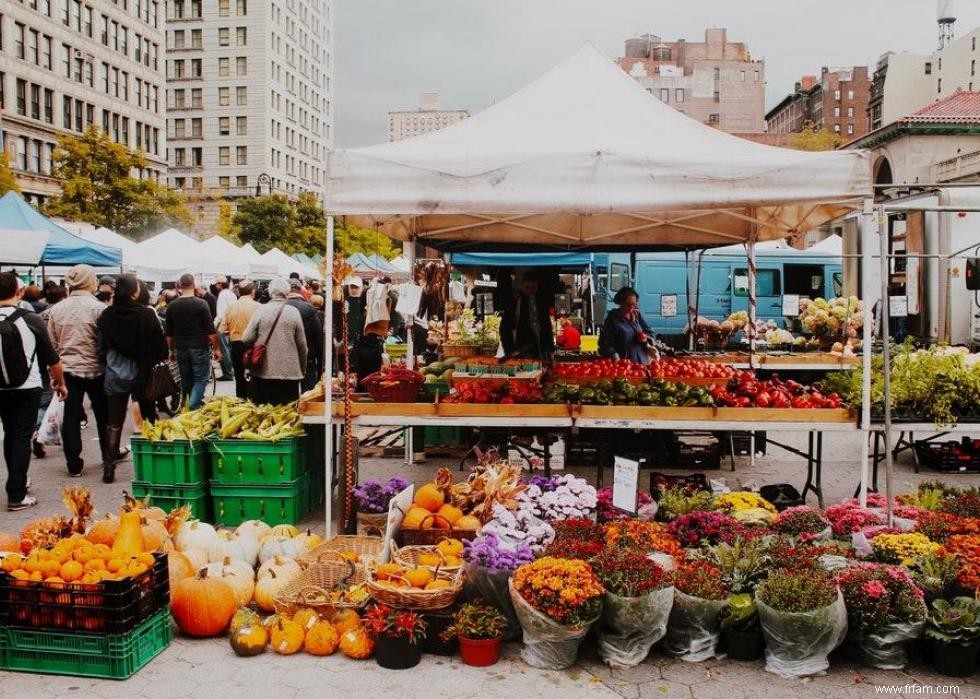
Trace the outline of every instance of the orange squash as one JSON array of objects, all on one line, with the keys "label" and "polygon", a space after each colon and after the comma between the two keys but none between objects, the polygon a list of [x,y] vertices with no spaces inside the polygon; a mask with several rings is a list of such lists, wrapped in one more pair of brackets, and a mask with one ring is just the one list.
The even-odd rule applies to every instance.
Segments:
[{"label": "orange squash", "polygon": [[305,635],[303,627],[288,618],[280,617],[276,623],[271,627],[269,636],[270,646],[276,653],[284,655],[293,655],[303,647]]},{"label": "orange squash", "polygon": [[361,624],[360,618],[354,610],[347,608],[337,610],[331,618],[331,622],[338,632],[341,634],[352,629],[360,628]]},{"label": "orange squash", "polygon": [[93,523],[87,534],[87,538],[94,544],[101,544],[112,547],[119,529],[120,523],[118,518],[112,515],[108,515],[104,518]]},{"label": "orange squash", "polygon": [[374,642],[363,627],[358,626],[344,632],[340,637],[339,648],[344,655],[352,659],[367,659],[372,655],[374,648]]},{"label": "orange squash", "polygon": [[172,592],[171,609],[177,625],[185,634],[195,637],[210,637],[225,633],[237,609],[235,593],[227,583],[217,578],[209,578],[206,571],[201,571],[197,576],[181,581]]},{"label": "orange squash", "polygon": [[127,558],[136,556],[145,551],[145,545],[142,530],[141,518],[139,512],[125,512],[120,517],[120,523],[118,532],[112,546],[112,553],[118,556]]},{"label": "orange squash", "polygon": [[20,552],[20,539],[9,534],[4,533],[0,533],[0,552]]},{"label": "orange squash", "polygon": [[427,483],[417,490],[414,497],[414,504],[431,512],[437,512],[446,500],[443,491],[434,483]]},{"label": "orange squash", "polygon": [[340,634],[337,631],[334,626],[327,622],[317,621],[307,631],[304,643],[304,649],[308,654],[316,656],[328,656],[334,653],[338,646]]},{"label": "orange squash", "polygon": [[171,590],[175,589],[178,584],[183,580],[194,576],[197,571],[197,569],[189,558],[182,552],[173,551],[168,554],[168,563],[170,586]]},{"label": "orange squash", "polygon": [[431,521],[430,513],[427,509],[416,506],[412,506],[405,515],[401,524],[402,527],[408,529],[419,529],[427,517]]},{"label": "orange squash", "polygon": [[451,525],[455,525],[458,520],[463,516],[463,511],[459,508],[447,502],[438,509],[437,513],[449,521]]},{"label": "orange squash", "polygon": [[145,516],[141,518],[141,532],[143,536],[145,551],[163,551],[166,545],[171,542],[170,536],[163,521],[159,519],[147,519]]}]

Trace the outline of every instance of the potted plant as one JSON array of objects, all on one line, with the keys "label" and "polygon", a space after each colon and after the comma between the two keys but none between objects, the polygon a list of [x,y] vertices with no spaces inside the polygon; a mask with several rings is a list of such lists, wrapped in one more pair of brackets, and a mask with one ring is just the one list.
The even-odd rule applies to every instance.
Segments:
[{"label": "potted plant", "polygon": [[978,641],[980,637],[980,604],[975,599],[967,597],[957,597],[951,601],[940,599],[934,601],[928,617],[925,634],[933,646],[932,661],[933,668],[940,674],[957,677],[965,677],[974,674]]},{"label": "potted plant", "polygon": [[375,642],[375,658],[378,665],[390,669],[407,669],[415,666],[420,662],[422,649],[421,642],[425,637],[426,624],[421,615],[415,611],[394,609],[382,604],[376,604],[365,614],[364,625]]},{"label": "potted plant", "polygon": [[386,530],[389,505],[393,497],[407,488],[410,484],[407,480],[396,475],[383,484],[377,480],[369,480],[357,486],[354,491],[357,508],[357,534],[369,536],[384,536]]},{"label": "potted plant", "polygon": [[847,629],[847,614],[843,599],[833,576],[828,572],[818,568],[780,569],[771,572],[768,578],[758,586],[756,597],[762,628],[766,643],[766,670],[785,678],[793,678],[821,673],[829,667],[828,654],[844,640]]},{"label": "potted plant", "polygon": [[670,614],[663,648],[666,653],[689,662],[697,662],[713,658],[720,637],[719,614],[726,605],[731,592],[722,578],[721,570],[711,562],[703,560],[691,560],[682,565],[673,573],[674,589],[674,602]]},{"label": "potted plant", "polygon": [[441,635],[444,640],[457,639],[459,643],[460,654],[464,664],[477,667],[483,667],[495,664],[499,660],[500,644],[508,625],[507,618],[498,610],[482,600],[463,604],[456,613],[451,624]]},{"label": "potted plant", "polygon": [[615,548],[605,550],[590,561],[606,591],[598,637],[599,652],[604,662],[613,667],[629,667],[639,665],[647,656],[652,646],[664,636],[673,602],[674,592],[670,575],[647,555],[627,549]]},{"label": "potted plant", "polygon": [[466,593],[469,599],[483,599],[494,605],[505,617],[508,623],[504,635],[507,640],[515,638],[520,634],[521,628],[509,593],[509,582],[514,570],[523,565],[534,561],[535,555],[527,544],[518,544],[510,547],[502,545],[494,533],[483,533],[478,537],[469,541],[464,541],[463,557],[466,562]]},{"label": "potted plant", "polygon": [[754,596],[748,592],[732,595],[727,605],[720,614],[721,644],[729,658],[740,661],[752,661],[763,657],[765,645]]},{"label": "potted plant", "polygon": [[849,629],[845,648],[853,658],[864,664],[881,669],[903,669],[908,661],[906,646],[920,637],[924,629],[927,612],[922,591],[915,583],[911,575],[902,567],[869,563],[856,563],[837,573],[837,579],[847,608]]},{"label": "potted plant", "polygon": [[580,643],[599,616],[604,590],[590,565],[584,561],[546,556],[518,568],[509,582],[511,598],[524,633],[524,647],[521,655],[525,662],[540,669],[564,669],[574,663]]}]

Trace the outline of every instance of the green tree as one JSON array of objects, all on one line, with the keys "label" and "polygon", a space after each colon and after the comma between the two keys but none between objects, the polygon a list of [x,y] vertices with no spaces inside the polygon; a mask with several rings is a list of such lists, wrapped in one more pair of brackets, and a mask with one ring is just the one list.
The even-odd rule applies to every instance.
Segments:
[{"label": "green tree", "polygon": [[386,259],[393,259],[403,252],[400,243],[393,241],[383,233],[374,230],[345,225],[338,225],[335,231],[335,249],[346,258],[357,252],[367,255],[377,254]]},{"label": "green tree", "polygon": [[111,229],[121,234],[135,238],[168,225],[173,226],[188,225],[191,219],[180,197],[172,190],[151,180],[133,177],[131,173],[145,168],[147,164],[142,153],[131,151],[127,146],[113,142],[105,132],[93,125],[81,136],[67,135],[61,138],[53,155],[53,173],[61,182],[61,194],[48,200],[44,208],[45,214],[84,221]]},{"label": "green tree", "polygon": [[238,208],[232,219],[232,224],[239,229],[238,236],[242,243],[251,243],[256,250],[263,253],[275,247],[291,254],[295,245],[296,233],[296,214],[294,206],[282,195],[269,195],[244,199],[239,203]]},{"label": "green tree", "polygon": [[837,149],[842,143],[842,139],[839,134],[834,133],[825,127],[819,126],[811,122],[807,122],[801,131],[790,135],[788,142],[790,148],[807,151],[825,151]]},{"label": "green tree", "polygon": [[217,229],[218,235],[235,244],[240,246],[241,242],[239,235],[240,231],[233,221],[233,218],[235,210],[233,205],[229,202],[225,200],[218,201],[218,212]]},{"label": "green tree", "polygon": [[318,252],[322,253],[325,249],[327,220],[322,205],[313,192],[303,192],[299,197],[295,205],[296,215],[296,252],[302,252],[311,256]]},{"label": "green tree", "polygon": [[12,170],[10,169],[7,155],[5,151],[0,150],[0,197],[10,191],[14,191],[20,193],[21,191]]}]

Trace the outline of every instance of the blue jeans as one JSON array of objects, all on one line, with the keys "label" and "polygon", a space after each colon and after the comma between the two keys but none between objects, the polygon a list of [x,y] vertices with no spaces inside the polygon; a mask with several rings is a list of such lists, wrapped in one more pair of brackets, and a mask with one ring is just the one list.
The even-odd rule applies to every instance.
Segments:
[{"label": "blue jeans", "polygon": [[228,378],[228,380],[234,378],[234,369],[231,357],[231,347],[230,336],[220,332],[219,339],[222,353],[221,366],[223,376]]},{"label": "blue jeans", "polygon": [[188,409],[193,410],[198,408],[202,404],[204,394],[211,372],[211,349],[176,349],[176,355],[181,381],[181,390],[187,400]]}]

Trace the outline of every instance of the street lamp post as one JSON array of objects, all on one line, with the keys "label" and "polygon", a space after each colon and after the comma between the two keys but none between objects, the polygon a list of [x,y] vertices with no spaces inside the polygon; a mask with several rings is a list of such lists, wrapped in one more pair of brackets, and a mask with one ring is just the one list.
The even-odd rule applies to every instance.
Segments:
[{"label": "street lamp post", "polygon": [[256,196],[261,196],[261,192],[262,184],[265,183],[268,185],[269,195],[273,194],[272,193],[272,180],[269,174],[262,172],[264,173],[259,174],[256,181]]}]

